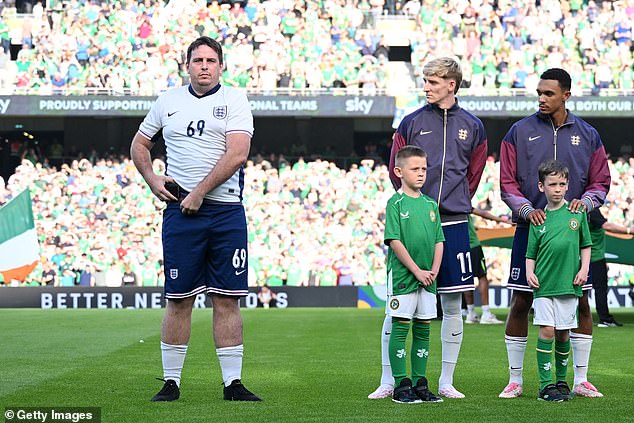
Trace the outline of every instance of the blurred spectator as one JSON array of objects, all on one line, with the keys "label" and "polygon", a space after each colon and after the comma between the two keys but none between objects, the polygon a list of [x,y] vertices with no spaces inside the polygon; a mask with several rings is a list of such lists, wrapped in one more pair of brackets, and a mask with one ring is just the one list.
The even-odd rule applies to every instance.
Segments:
[{"label": "blurred spectator", "polygon": [[54,268],[53,264],[49,261],[45,261],[43,265],[42,276],[41,281],[42,285],[47,286],[56,286],[57,278],[57,273]]},{"label": "blurred spectator", "polygon": [[[78,286],[93,287],[96,283],[96,275],[95,277],[96,270],[94,265],[85,259],[80,268],[77,283]],[[85,254],[81,255],[85,258],[86,256]]]},{"label": "blurred spectator", "polygon": [[275,292],[274,293],[266,283],[259,290],[257,294],[258,306],[265,308],[275,307],[276,301],[277,296]]},{"label": "blurred spectator", "polygon": [[132,271],[130,265],[127,263],[125,263],[124,268],[124,272],[122,276],[121,285],[124,286],[136,286],[137,284],[137,278],[136,274]]},{"label": "blurred spectator", "polygon": [[0,46],[5,54],[9,54],[10,49],[10,45],[11,39],[9,33],[10,29],[7,23],[4,19],[0,18]]}]

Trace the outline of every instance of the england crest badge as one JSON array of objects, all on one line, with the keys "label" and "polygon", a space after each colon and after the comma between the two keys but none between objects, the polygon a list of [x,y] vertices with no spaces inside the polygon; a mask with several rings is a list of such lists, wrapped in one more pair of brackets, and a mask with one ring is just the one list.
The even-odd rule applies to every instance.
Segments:
[{"label": "england crest badge", "polygon": [[511,273],[511,279],[517,281],[519,278],[520,272],[520,268],[517,267],[513,267]]},{"label": "england crest badge", "polygon": [[213,107],[213,111],[212,113],[215,118],[222,120],[226,118],[227,114],[227,106],[225,105],[223,106],[217,106]]}]

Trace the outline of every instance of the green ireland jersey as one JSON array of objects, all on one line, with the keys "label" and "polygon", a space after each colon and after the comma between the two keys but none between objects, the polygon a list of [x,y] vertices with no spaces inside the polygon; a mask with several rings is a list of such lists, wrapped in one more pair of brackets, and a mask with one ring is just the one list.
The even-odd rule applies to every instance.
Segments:
[{"label": "green ireland jersey", "polygon": [[600,260],[605,259],[606,245],[606,235],[602,225],[606,223],[606,220],[598,209],[594,209],[588,214],[589,220],[589,229],[592,242],[591,257],[591,262],[595,262]]},{"label": "green ireland jersey", "polygon": [[476,230],[473,221],[471,214],[468,217],[469,240],[470,245],[470,249],[472,249],[480,245],[481,245],[479,238],[478,238]]},{"label": "green ireland jersey", "polygon": [[568,210],[566,205],[556,210],[545,210],[546,220],[544,224],[538,226],[530,225],[526,258],[536,260],[535,273],[539,280],[540,288],[534,291],[534,297],[550,297],[573,294],[579,297],[583,295],[581,287],[573,285],[574,278],[580,268],[580,249],[588,247],[592,245],[586,213],[574,213]]},{"label": "green ireland jersey", "polygon": [[[410,256],[419,267],[424,270],[431,270],[434,256],[435,244],[445,240],[441,225],[437,203],[427,196],[423,194],[416,198],[411,197],[399,191],[391,197],[387,204],[384,242],[389,245],[390,240],[398,240],[402,242]],[[400,295],[409,293],[418,289],[421,285],[414,275],[403,265],[391,248],[389,248],[387,263],[388,291],[391,285],[391,295]],[[436,281],[431,285],[425,288],[428,292],[436,293]]]},{"label": "green ireland jersey", "polygon": [[605,259],[606,243],[606,239],[605,230],[600,227],[598,228],[590,224],[590,234],[592,241],[591,258],[590,262],[595,262],[600,260]]}]

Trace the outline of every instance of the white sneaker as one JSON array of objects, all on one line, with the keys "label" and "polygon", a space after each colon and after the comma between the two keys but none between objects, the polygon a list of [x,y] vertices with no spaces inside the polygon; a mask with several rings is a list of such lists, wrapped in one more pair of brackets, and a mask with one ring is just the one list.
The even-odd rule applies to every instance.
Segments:
[{"label": "white sneaker", "polygon": [[455,389],[452,385],[449,385],[439,389],[438,393],[439,395],[447,398],[460,399],[465,398],[465,395]]},{"label": "white sneaker", "polygon": [[393,386],[389,385],[380,385],[375,391],[368,395],[369,400],[370,399],[382,399],[390,397],[392,397],[393,393]]},{"label": "white sneaker", "polygon": [[465,320],[465,323],[470,324],[475,324],[480,323],[480,316],[474,313],[468,313]]},{"label": "white sneaker", "polygon": [[498,319],[494,314],[490,313],[488,314],[483,314],[481,318],[480,319],[480,324],[492,324],[490,325],[500,324],[504,323],[504,322]]},{"label": "white sneaker", "polygon": [[499,398],[516,398],[521,396],[523,392],[523,390],[522,385],[519,384],[515,382],[511,382],[513,383],[509,383],[499,395]]}]

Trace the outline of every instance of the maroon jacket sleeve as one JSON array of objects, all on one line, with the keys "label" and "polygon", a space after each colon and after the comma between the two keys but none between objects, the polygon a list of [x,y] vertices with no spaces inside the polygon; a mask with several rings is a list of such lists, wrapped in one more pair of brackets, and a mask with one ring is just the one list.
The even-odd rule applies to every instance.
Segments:
[{"label": "maroon jacket sleeve", "polygon": [[581,199],[586,205],[587,210],[591,210],[604,204],[611,182],[611,178],[604,146],[602,144],[595,151],[592,156],[590,162],[590,167],[588,173],[588,181],[583,195]]},{"label": "maroon jacket sleeve", "polygon": [[[527,211],[532,211],[532,206],[530,202],[521,191],[519,183],[517,180],[517,161],[515,145],[505,139],[502,141],[500,149],[500,180],[501,198],[509,207],[513,213],[522,215],[524,217]],[[520,213],[520,209],[526,208],[525,213]]]},{"label": "maroon jacket sleeve", "polygon": [[467,178],[469,185],[470,195],[471,199],[474,196],[480,182],[486,162],[488,147],[488,142],[485,137],[484,141],[477,145],[472,154],[467,173]]},{"label": "maroon jacket sleeve", "polygon": [[389,169],[389,174],[392,184],[396,190],[400,189],[401,185],[400,179],[396,176],[394,172],[395,162],[395,158],[398,151],[406,145],[406,140],[399,132],[395,132],[393,139],[390,156]]}]

